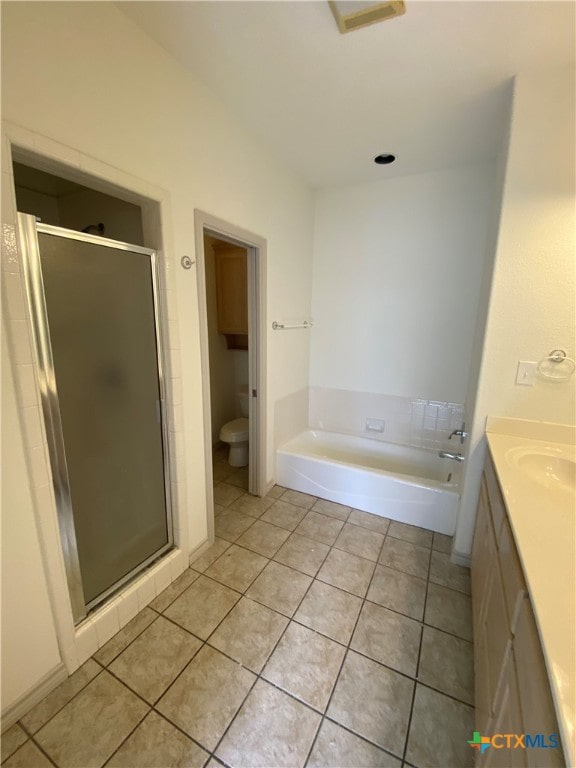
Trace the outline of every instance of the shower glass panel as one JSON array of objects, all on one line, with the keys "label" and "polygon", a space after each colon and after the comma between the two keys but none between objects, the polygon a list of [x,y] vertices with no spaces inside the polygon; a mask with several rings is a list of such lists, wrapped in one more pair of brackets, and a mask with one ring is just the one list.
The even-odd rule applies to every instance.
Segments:
[{"label": "shower glass panel", "polygon": [[[40,360],[43,406],[47,424],[65,560],[73,603],[76,620],[172,545],[165,420],[163,416],[162,381],[157,323],[155,252],[142,248],[35,223],[33,217],[25,216],[28,286],[32,293],[34,324]],[[36,243],[32,242],[32,227],[36,230]]]}]

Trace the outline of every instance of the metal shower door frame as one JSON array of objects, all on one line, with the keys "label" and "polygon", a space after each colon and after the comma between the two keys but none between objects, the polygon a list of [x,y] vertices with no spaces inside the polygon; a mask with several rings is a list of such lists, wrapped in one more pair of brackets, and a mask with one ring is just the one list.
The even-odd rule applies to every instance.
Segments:
[{"label": "metal shower door frame", "polygon": [[[36,350],[41,404],[46,429],[61,545],[74,622],[76,625],[85,618],[89,610],[102,602],[111,594],[173,546],[173,534],[170,471],[170,458],[166,412],[165,381],[163,366],[163,348],[159,323],[158,264],[155,250],[37,222],[34,215],[17,213],[18,227],[24,272],[24,278],[34,346]],[[165,500],[166,505],[167,543],[93,600],[86,604],[82,583],[62,425],[42,274],[38,233],[50,235],[149,256],[153,296],[157,367],[159,388]]]}]

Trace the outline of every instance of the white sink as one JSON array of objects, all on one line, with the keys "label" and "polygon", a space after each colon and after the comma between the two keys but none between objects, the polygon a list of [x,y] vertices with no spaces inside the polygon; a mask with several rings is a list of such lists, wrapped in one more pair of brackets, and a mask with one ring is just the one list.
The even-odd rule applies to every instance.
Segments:
[{"label": "white sink", "polygon": [[536,449],[532,447],[518,447],[508,450],[505,457],[509,463],[538,484],[550,490],[561,490],[574,493],[576,489],[576,463],[574,457],[568,456],[568,451],[551,446]]}]

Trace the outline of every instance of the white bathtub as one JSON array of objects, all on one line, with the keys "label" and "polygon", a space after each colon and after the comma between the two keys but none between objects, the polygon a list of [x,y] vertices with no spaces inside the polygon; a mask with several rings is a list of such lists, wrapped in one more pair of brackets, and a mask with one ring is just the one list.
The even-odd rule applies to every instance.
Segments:
[{"label": "white bathtub", "polygon": [[459,473],[454,462],[439,458],[437,450],[401,446],[370,439],[316,430],[307,430],[285,443],[278,449],[276,463],[276,484],[361,510],[449,535],[454,534],[459,499],[457,483],[453,479]]}]

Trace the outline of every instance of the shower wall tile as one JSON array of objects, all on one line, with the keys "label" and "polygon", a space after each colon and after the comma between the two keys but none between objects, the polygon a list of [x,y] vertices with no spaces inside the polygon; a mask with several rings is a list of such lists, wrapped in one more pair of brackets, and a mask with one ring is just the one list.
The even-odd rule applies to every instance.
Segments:
[{"label": "shower wall tile", "polygon": [[[171,464],[171,468],[176,469],[176,474],[171,478],[176,482],[180,482],[183,478],[183,474],[180,470],[185,466],[185,444],[183,430],[181,429],[169,431],[168,440]],[[170,412],[172,406],[168,406],[168,411]]]},{"label": "shower wall tile", "polygon": [[55,527],[54,530],[57,530],[57,518],[55,506],[54,492],[51,483],[49,483],[36,489],[38,517],[43,520],[50,522]]},{"label": "shower wall tile", "polygon": [[[312,387],[310,391],[309,426],[382,441],[400,444],[436,448],[449,446],[448,436],[453,429],[460,427],[463,416],[463,406],[459,404],[373,393],[359,392],[318,387]],[[383,432],[377,432],[366,429],[366,419],[376,419],[383,420],[385,424]]]},{"label": "shower wall tile", "polygon": [[139,613],[138,585],[133,585],[122,591],[120,601],[118,606],[118,610],[120,626],[123,627]]},{"label": "shower wall tile", "polygon": [[3,275],[2,284],[4,307],[7,311],[8,316],[11,321],[18,322],[26,322],[27,318],[22,281],[20,273],[7,273]]},{"label": "shower wall tile", "polygon": [[16,206],[14,196],[13,178],[8,172],[2,172],[1,189],[1,223],[12,224],[15,220]]},{"label": "shower wall tile", "polygon": [[160,594],[172,581],[172,571],[170,563],[163,561],[152,569],[152,575],[154,579],[155,589],[156,595]]},{"label": "shower wall tile", "polygon": [[27,324],[25,320],[21,320],[12,322],[11,332],[13,353],[13,359],[16,364],[29,364],[33,363],[32,343]]},{"label": "shower wall tile", "polygon": [[20,265],[17,246],[15,227],[13,223],[2,221],[2,242],[1,253],[3,277],[9,274],[18,274],[20,271]]},{"label": "shower wall tile", "polygon": [[9,137],[6,133],[2,133],[2,137],[1,139],[2,143],[1,148],[1,157],[5,158],[4,171],[9,175],[13,175],[13,170],[11,162],[7,159],[11,157],[11,149]]},{"label": "shower wall tile", "polygon": [[21,408],[37,405],[39,401],[38,394],[38,387],[36,379],[34,364],[21,364],[16,367],[16,384],[19,396]]},{"label": "shower wall tile", "polygon": [[176,350],[180,349],[179,332],[178,323],[175,321],[170,320],[165,324],[165,328],[167,328],[167,339],[165,336],[165,343],[168,349],[172,350]]},{"label": "shower wall tile", "polygon": [[139,609],[141,610],[149,604],[156,596],[156,589],[154,576],[151,571],[147,571],[141,581],[139,581],[138,595]]},{"label": "shower wall tile", "polygon": [[32,479],[34,486],[39,487],[47,485],[50,479],[48,473],[48,468],[46,464],[46,457],[43,443],[34,447],[31,451],[31,467]]},{"label": "shower wall tile", "polygon": [[183,404],[175,405],[177,404],[172,404],[168,409],[168,424],[170,432],[178,432],[182,430],[183,422]]},{"label": "shower wall tile", "polygon": [[115,634],[120,630],[120,625],[118,609],[119,598],[116,598],[104,608],[100,609],[93,617],[99,647],[101,647]]},{"label": "shower wall tile", "polygon": [[176,295],[176,291],[164,288],[160,288],[160,307],[163,313],[163,317],[167,320],[177,320]]},{"label": "shower wall tile", "polygon": [[91,619],[86,622],[76,631],[75,638],[75,645],[79,664],[82,664],[98,650],[98,640],[95,626],[93,620]]},{"label": "shower wall tile", "polygon": [[33,448],[44,443],[46,440],[42,423],[41,413],[38,406],[34,405],[22,409],[23,422],[25,431],[29,441],[29,445]]},{"label": "shower wall tile", "polygon": [[187,555],[180,549],[171,555],[171,563],[172,579],[173,581],[181,575],[188,566],[188,559]]},{"label": "shower wall tile", "polygon": [[167,356],[167,361],[169,369],[168,373],[171,380],[180,380],[181,376],[181,362],[179,354],[172,354]]},{"label": "shower wall tile", "polygon": [[[175,482],[172,479],[171,486],[171,490],[172,504],[175,509],[183,512],[186,508],[186,498],[185,477]],[[180,530],[185,530],[186,524],[187,524],[177,512],[176,517],[178,520]]]},{"label": "shower wall tile", "polygon": [[165,378],[166,398],[167,404],[172,405],[179,405],[183,402],[182,397],[182,390],[180,378],[167,377],[169,378]]},{"label": "shower wall tile", "polygon": [[159,264],[159,268],[158,272],[159,276],[159,285],[160,289],[168,292],[172,291],[176,292],[176,284],[175,277],[171,262],[170,262],[165,259],[161,258]]},{"label": "shower wall tile", "polygon": [[450,448],[452,445],[448,438],[453,430],[460,427],[464,418],[464,409],[462,404],[448,403],[437,401],[417,399],[412,402],[412,409],[410,423],[410,444],[423,447],[438,448]]}]

